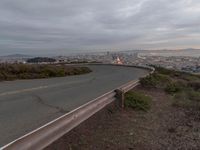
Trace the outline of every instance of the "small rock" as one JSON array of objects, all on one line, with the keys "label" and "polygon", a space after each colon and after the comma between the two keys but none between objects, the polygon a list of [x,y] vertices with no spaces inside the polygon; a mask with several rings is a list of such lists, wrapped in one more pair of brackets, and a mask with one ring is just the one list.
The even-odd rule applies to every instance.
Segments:
[{"label": "small rock", "polygon": [[168,132],[173,133],[177,132],[176,131],[175,128],[171,127],[173,128],[169,128],[168,131]]},{"label": "small rock", "polygon": [[132,136],[133,136],[133,132],[130,132],[129,135]]}]

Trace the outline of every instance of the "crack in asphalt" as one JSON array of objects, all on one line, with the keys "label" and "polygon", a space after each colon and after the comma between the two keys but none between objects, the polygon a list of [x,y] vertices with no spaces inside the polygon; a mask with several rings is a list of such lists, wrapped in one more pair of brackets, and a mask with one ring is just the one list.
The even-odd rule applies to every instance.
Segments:
[{"label": "crack in asphalt", "polygon": [[63,114],[70,112],[66,110],[65,110],[62,108],[61,107],[52,105],[45,102],[41,97],[37,95],[32,95],[37,99],[35,99],[38,103],[50,108],[55,109],[60,113],[64,113]]}]

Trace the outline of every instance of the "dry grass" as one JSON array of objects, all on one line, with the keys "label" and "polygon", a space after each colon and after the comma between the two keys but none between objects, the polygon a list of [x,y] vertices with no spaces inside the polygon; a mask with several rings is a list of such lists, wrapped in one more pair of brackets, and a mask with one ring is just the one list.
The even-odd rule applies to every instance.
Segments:
[{"label": "dry grass", "polygon": [[85,74],[91,72],[91,70],[87,67],[68,66],[62,65],[57,66],[53,65],[39,65],[21,64],[0,64],[0,81],[12,80],[21,79],[32,79],[45,78],[58,77],[62,77],[72,75],[76,75]]}]

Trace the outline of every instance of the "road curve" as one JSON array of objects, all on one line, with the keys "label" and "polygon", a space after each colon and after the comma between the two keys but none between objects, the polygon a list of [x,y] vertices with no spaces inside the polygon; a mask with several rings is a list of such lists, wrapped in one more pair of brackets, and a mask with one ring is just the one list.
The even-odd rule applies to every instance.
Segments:
[{"label": "road curve", "polygon": [[132,80],[136,80],[140,77],[147,74],[149,72],[147,70],[136,68],[119,66],[103,65],[88,65],[93,71],[92,73],[84,75],[58,78],[47,79],[27,80],[23,80],[4,82],[0,82],[0,147],[33,130],[58,117],[93,99],[128,82]]}]

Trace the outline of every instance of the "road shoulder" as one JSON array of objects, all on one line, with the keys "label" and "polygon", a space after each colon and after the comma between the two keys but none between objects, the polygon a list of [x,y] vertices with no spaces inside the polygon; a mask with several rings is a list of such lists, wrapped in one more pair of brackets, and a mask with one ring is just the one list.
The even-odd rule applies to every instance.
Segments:
[{"label": "road shoulder", "polygon": [[186,110],[181,108],[173,107],[169,96],[165,92],[153,89],[154,90],[145,89],[141,87],[134,88],[134,91],[143,92],[152,97],[152,106],[149,112],[135,111],[131,109],[126,109],[122,111],[116,108],[113,104],[109,106],[102,110],[86,121],[54,143],[45,149],[48,150],[101,150],[105,149],[114,150],[122,150],[129,149],[127,150],[156,149],[200,149],[200,123],[199,112],[191,111]]}]

